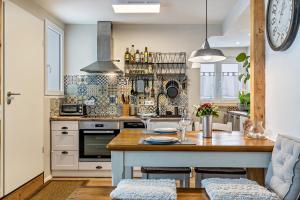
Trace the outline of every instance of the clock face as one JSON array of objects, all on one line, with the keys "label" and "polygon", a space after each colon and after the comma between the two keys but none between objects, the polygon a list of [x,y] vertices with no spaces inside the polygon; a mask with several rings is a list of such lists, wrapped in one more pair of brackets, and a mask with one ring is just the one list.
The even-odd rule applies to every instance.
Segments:
[{"label": "clock face", "polygon": [[299,0],[269,0],[268,10],[267,15],[267,32],[268,38],[270,45],[273,49],[278,51],[287,49],[291,45],[295,38],[298,29],[299,13]]}]

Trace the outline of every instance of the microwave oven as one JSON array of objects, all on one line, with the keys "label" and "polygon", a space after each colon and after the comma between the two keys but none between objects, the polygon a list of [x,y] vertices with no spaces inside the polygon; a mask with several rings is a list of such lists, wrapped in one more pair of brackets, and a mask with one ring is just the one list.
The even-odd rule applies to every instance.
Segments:
[{"label": "microwave oven", "polygon": [[62,104],[60,107],[60,116],[85,116],[87,114],[86,111],[86,105],[82,104]]}]

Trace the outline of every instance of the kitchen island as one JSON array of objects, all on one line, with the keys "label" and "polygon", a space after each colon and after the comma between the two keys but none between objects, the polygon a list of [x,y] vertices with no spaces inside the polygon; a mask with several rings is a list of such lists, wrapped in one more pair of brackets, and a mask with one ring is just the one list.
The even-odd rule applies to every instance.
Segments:
[{"label": "kitchen island", "polygon": [[[213,137],[209,139],[205,139],[202,137],[202,133],[194,132],[187,133],[187,137],[196,143],[192,145],[181,144],[171,145],[154,145],[140,144],[141,139],[144,137],[142,130],[124,130],[107,145],[107,147],[111,152],[112,158],[112,183],[115,187],[119,183],[121,179],[128,178],[132,178],[132,168],[136,166],[159,167],[230,167],[247,168],[248,178],[255,180],[261,184],[263,184],[263,169],[267,168],[271,159],[271,154],[274,146],[274,142],[269,140],[264,140],[250,139],[239,132],[234,132],[230,133],[226,132],[214,132]],[[172,136],[176,137],[176,135],[167,135]]]}]

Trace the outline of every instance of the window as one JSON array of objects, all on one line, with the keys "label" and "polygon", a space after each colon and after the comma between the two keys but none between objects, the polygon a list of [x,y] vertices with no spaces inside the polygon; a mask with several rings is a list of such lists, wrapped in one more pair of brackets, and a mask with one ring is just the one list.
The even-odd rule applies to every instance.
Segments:
[{"label": "window", "polygon": [[63,55],[64,49],[63,49],[64,34],[63,30],[62,30],[52,23],[46,20],[45,23],[45,95],[63,95],[64,91],[62,90],[64,89],[63,82]]},{"label": "window", "polygon": [[208,101],[215,101],[219,102],[226,101],[237,101],[238,97],[239,91],[246,88],[238,79],[239,74],[242,66],[238,63],[232,60],[227,60],[222,62],[217,63],[201,64],[200,69],[200,96],[201,100]]}]

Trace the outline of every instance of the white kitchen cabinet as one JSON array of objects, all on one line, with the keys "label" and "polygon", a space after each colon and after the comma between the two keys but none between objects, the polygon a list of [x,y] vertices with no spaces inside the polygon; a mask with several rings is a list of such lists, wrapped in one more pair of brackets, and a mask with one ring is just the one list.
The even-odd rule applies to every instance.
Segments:
[{"label": "white kitchen cabinet", "polygon": [[51,158],[52,166],[52,170],[78,170],[79,154],[79,132],[78,121],[52,121],[51,126],[51,133],[52,155],[52,160]]},{"label": "white kitchen cabinet", "polygon": [[70,130],[73,131],[78,131],[79,127],[79,125],[78,121],[53,121],[51,127],[52,131],[67,131],[65,130],[70,131]]},{"label": "white kitchen cabinet", "polygon": [[52,170],[78,170],[78,151],[52,151]]},{"label": "white kitchen cabinet", "polygon": [[78,131],[69,131],[65,130],[67,131],[52,131],[52,150],[56,151],[57,150],[77,150],[78,152],[79,146],[79,135]]},{"label": "white kitchen cabinet", "polygon": [[111,170],[111,162],[79,162],[79,170]]}]

